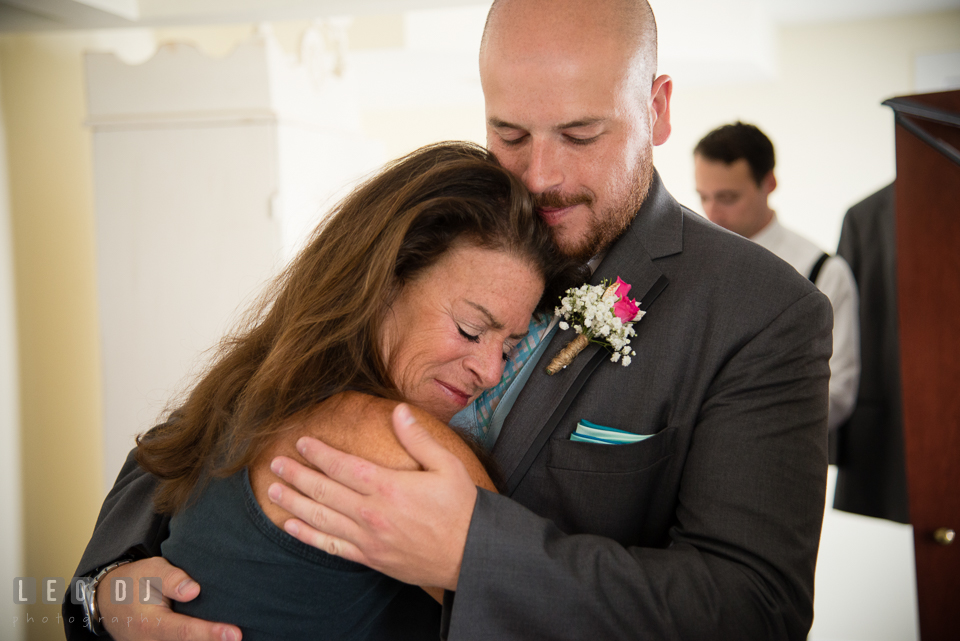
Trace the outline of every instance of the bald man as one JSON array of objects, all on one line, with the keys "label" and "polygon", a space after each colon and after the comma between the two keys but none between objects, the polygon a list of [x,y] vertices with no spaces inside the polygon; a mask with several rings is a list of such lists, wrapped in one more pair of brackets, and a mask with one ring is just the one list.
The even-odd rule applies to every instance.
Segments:
[{"label": "bald man", "polygon": [[[286,525],[300,540],[407,582],[445,587],[443,635],[456,639],[804,639],[811,625],[814,573],[825,496],[827,395],[832,317],[828,300],[795,270],[747,240],[723,231],[672,200],[652,166],[652,148],[669,137],[670,77],[656,75],[656,29],[647,3],[630,0],[500,0],[490,10],[479,62],[486,105],[488,147],[536,194],[540,213],[565,253],[590,261],[593,282],[621,277],[647,313],[636,325],[635,356],[629,368],[611,362],[605,349],[593,343],[559,374],[547,377],[543,367],[573,336],[547,325],[513,383],[460,416],[478,429],[504,473],[503,495],[477,489],[458,463],[401,410],[395,416],[396,435],[425,471],[399,473],[364,463],[312,439],[302,441],[302,453],[326,475],[281,458],[274,465],[286,483],[271,487],[271,498],[298,517]],[[124,567],[128,577],[164,571],[164,593],[178,601],[193,598],[197,588],[161,561],[149,559]],[[233,628],[168,616],[165,637],[218,638]],[[581,420],[629,433],[629,443],[586,443],[570,439]],[[143,523],[152,517],[117,491],[116,504],[100,518]],[[84,572],[113,558],[87,549]],[[125,536],[114,548],[143,540]]]}]

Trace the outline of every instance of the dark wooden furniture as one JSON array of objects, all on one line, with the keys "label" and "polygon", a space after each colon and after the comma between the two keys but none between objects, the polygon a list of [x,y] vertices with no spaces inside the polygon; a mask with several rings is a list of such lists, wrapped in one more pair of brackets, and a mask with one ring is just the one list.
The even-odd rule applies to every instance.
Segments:
[{"label": "dark wooden furniture", "polygon": [[884,103],[896,112],[896,151],[897,157],[896,208],[899,311],[905,450],[911,521],[914,529],[920,632],[923,641],[960,638],[960,541],[952,541],[950,532],[960,531],[960,90],[895,98]]}]

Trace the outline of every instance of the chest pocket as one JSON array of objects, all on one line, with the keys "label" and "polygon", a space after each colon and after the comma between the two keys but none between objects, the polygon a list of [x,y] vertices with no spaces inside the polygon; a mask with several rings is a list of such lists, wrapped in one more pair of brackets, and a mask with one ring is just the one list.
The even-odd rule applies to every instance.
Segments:
[{"label": "chest pocket", "polygon": [[668,427],[652,437],[636,443],[615,445],[575,442],[568,439],[556,439],[548,442],[541,491],[551,514],[544,514],[568,534],[589,533],[611,538],[625,545],[661,545],[674,510],[679,479],[677,470],[681,468],[676,451],[678,429]]}]

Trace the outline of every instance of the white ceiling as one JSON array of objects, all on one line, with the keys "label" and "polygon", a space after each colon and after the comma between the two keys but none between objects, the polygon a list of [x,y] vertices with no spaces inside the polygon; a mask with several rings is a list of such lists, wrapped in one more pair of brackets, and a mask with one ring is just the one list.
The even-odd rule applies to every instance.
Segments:
[{"label": "white ceiling", "polygon": [[[475,0],[0,0],[0,31],[105,28],[249,22],[314,18],[328,16],[384,13],[395,14],[410,10],[489,4]],[[960,0],[652,0],[660,23],[669,15],[692,17],[706,13],[715,16],[740,13],[745,5],[773,24],[815,23],[923,13],[960,7]]]},{"label": "white ceiling", "polygon": [[[403,47],[388,49],[357,49],[349,52],[349,70],[355,79],[361,104],[368,108],[395,108],[402,106],[483,104],[475,56],[490,0],[0,0],[0,32],[37,30],[92,29],[273,22],[371,14],[402,15]],[[960,8],[960,0],[650,0],[658,21],[660,67],[685,87],[770,81],[778,75],[777,39],[780,26],[901,16]]]}]

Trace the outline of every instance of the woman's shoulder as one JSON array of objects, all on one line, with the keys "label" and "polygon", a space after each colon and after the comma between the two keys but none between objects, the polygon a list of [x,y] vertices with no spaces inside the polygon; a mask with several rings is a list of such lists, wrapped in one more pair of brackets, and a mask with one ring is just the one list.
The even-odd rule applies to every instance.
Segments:
[{"label": "woman's shoulder", "polygon": [[[400,402],[355,391],[348,391],[332,396],[299,417],[292,420],[272,446],[265,449],[250,468],[250,478],[257,500],[271,519],[279,525],[290,516],[267,499],[267,490],[272,482],[279,481],[268,468],[273,458],[282,455],[309,465],[296,450],[296,441],[303,436],[310,436],[346,453],[363,458],[383,467],[400,470],[418,470],[422,468],[405,450],[395,435],[392,425],[392,413]],[[496,490],[483,466],[469,445],[450,427],[419,408],[411,405],[411,410],[418,421],[438,442],[461,460],[476,483],[489,490]]]},{"label": "woman's shoulder", "polygon": [[[392,425],[393,412],[401,402],[357,392],[351,391],[335,395],[306,419],[305,429],[309,431],[309,435],[343,451],[366,459],[385,467],[396,469],[416,470],[422,467],[407,453],[397,438]],[[481,461],[477,446],[471,446],[458,432],[429,413],[413,405],[408,406],[418,422],[434,439],[460,459],[477,485],[496,492],[487,470]]]},{"label": "woman's shoulder", "polygon": [[[347,453],[364,458],[378,465],[395,469],[415,470],[420,467],[406,452],[397,439],[392,427],[392,413],[400,402],[355,391],[348,391],[334,395],[309,412],[292,427],[290,436],[292,446],[301,436],[311,436]],[[458,438],[449,427],[424,412],[419,412],[418,417],[425,428],[446,445],[449,437]]]}]

